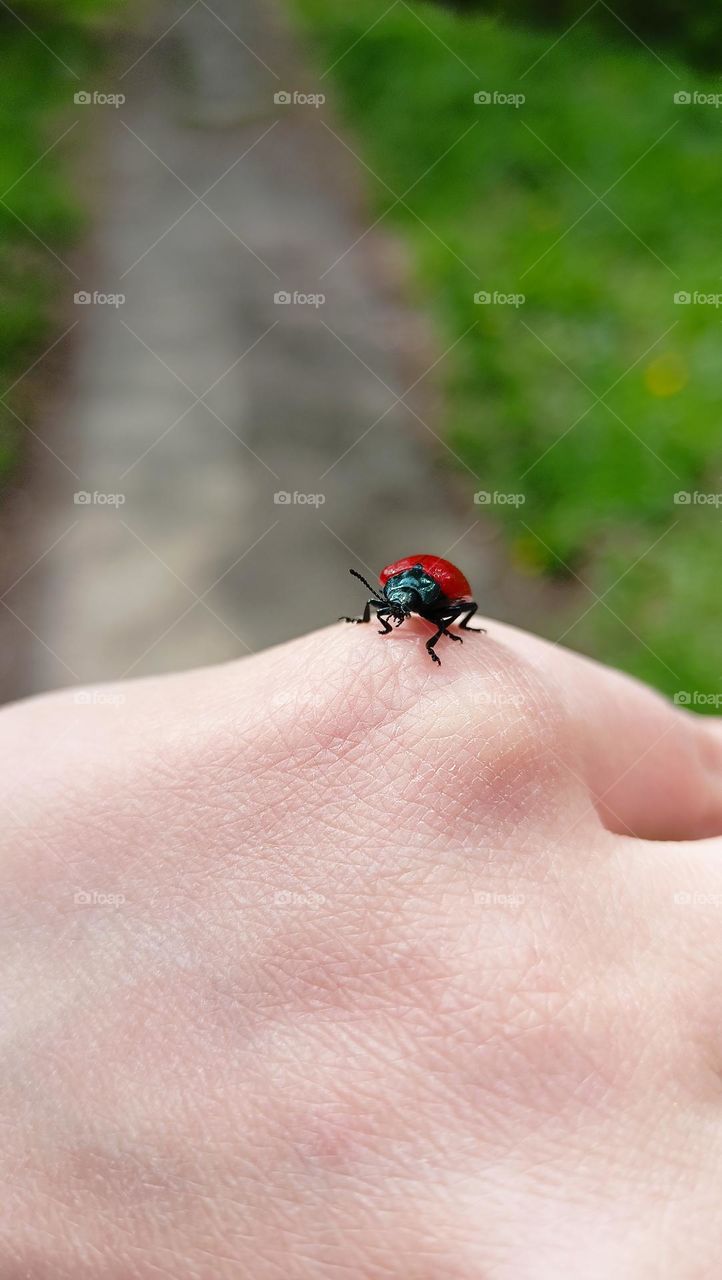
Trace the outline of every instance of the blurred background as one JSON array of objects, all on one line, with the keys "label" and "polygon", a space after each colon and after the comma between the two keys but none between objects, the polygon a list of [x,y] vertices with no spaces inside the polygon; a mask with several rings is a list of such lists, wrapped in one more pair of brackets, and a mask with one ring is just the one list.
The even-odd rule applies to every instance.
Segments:
[{"label": "blurred background", "polygon": [[19,0],[0,9],[0,578],[0,695],[5,700],[65,684],[84,685],[233,658],[334,620],[364,604],[347,568],[375,576],[385,563],[418,550],[450,556],[470,577],[482,609],[629,670],[700,712],[722,706],[720,539],[722,531],[722,280],[718,252],[722,86],[718,72],[722,16],[701,0],[582,2],[359,0],[177,0]]}]

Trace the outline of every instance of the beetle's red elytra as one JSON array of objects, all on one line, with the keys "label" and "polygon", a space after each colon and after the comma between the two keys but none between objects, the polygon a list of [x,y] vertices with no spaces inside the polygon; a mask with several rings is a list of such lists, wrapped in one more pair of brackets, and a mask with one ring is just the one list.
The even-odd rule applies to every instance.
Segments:
[{"label": "beetle's red elytra", "polygon": [[382,587],[394,576],[419,566],[436,582],[449,599],[471,599],[471,587],[465,575],[449,561],[443,558],[425,553],[420,555],[406,557],[384,568],[379,575],[379,580]]}]

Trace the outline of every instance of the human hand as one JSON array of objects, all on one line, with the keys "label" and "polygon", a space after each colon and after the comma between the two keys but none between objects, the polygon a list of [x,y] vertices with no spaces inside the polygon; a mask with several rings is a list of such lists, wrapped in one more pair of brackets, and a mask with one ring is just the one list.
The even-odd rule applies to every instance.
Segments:
[{"label": "human hand", "polygon": [[2,838],[0,1268],[2,1280],[232,1280],[562,1280],[700,1280],[718,1273],[721,1240],[722,1074],[722,839],[722,801],[722,736],[716,723],[696,719],[625,678],[494,622],[462,646],[441,642],[441,669],[427,661],[421,625],[412,621],[388,638],[342,625],[229,666],[116,686],[80,705],[71,690],[0,712]]}]

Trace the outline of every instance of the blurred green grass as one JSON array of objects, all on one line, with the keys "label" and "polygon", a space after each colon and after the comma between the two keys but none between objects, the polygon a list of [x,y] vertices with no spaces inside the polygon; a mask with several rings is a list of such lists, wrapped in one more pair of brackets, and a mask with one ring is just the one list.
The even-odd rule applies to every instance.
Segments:
[{"label": "blurred green grass", "polygon": [[[387,0],[359,0],[342,10],[331,0],[293,0],[324,84],[333,86],[351,144],[381,181],[368,176],[376,207],[411,245],[420,303],[434,310],[443,348],[465,335],[438,369],[445,379],[448,442],[468,468],[470,514],[476,489],[524,494],[524,506],[490,508],[506,528],[513,559],[521,573],[569,579],[569,606],[556,604],[544,622],[548,634],[633,672],[671,694],[681,690],[722,693],[718,635],[722,618],[718,577],[722,508],[673,501],[677,491],[722,492],[722,386],[719,369],[722,312],[711,306],[674,304],[675,291],[722,292],[718,263],[718,179],[722,112],[709,105],[675,104],[676,91],[717,92],[716,83],[664,56],[664,64],[631,37],[601,46],[596,28],[583,22],[551,48],[556,36],[507,27],[490,17],[460,17],[430,4],[398,5],[387,12]],[[476,305],[477,290],[524,293],[523,306]],[[526,94],[524,106],[473,104],[477,90]]]},{"label": "blurred green grass", "polygon": [[28,383],[18,381],[52,338],[59,319],[58,297],[66,298],[73,279],[57,260],[76,238],[83,223],[83,193],[78,191],[69,163],[73,139],[42,155],[73,121],[73,94],[85,85],[75,77],[89,74],[101,58],[93,23],[108,5],[107,0],[65,0],[54,4],[18,4],[13,13],[0,11],[0,388],[0,489],[10,481],[22,456],[25,434],[17,415],[24,420],[32,410],[32,389]]}]

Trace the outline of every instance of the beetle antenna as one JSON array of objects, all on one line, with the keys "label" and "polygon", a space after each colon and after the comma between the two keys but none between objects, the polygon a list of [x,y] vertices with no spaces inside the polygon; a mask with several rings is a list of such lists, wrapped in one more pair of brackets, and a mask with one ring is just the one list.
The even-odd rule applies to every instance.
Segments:
[{"label": "beetle antenna", "polygon": [[379,599],[379,593],[377,588],[375,588],[358,572],[352,568],[349,571],[351,575],[360,580],[371,592],[375,599]]}]

